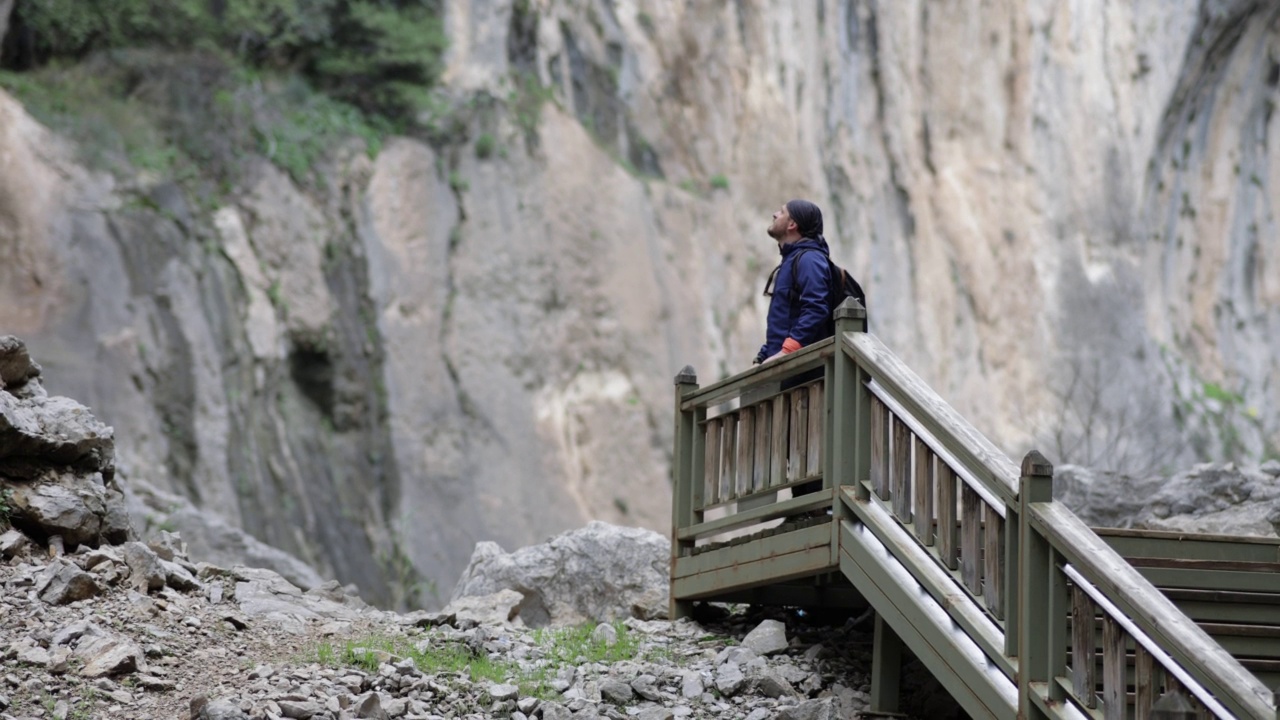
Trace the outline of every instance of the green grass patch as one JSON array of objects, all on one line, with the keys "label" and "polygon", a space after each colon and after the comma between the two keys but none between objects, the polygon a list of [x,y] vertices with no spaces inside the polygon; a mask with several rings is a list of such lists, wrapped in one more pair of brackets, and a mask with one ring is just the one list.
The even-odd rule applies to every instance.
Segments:
[{"label": "green grass patch", "polygon": [[560,695],[549,685],[562,667],[594,663],[610,664],[639,658],[650,660],[671,659],[670,649],[660,646],[644,647],[640,636],[632,632],[620,622],[613,625],[618,640],[612,645],[593,639],[596,624],[565,628],[534,629],[529,636],[535,649],[525,666],[502,657],[476,653],[464,643],[446,640],[440,634],[431,632],[410,636],[373,636],[350,640],[340,644],[320,643],[308,659],[330,667],[355,667],[374,673],[382,663],[412,659],[419,670],[428,674],[456,674],[473,683],[481,681],[517,684],[524,695],[553,699]]}]

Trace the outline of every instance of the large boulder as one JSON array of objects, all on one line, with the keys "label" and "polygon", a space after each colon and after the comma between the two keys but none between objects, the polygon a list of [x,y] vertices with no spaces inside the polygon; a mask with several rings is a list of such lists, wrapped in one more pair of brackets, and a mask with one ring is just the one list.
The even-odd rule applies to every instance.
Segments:
[{"label": "large boulder", "polygon": [[630,617],[656,617],[665,614],[669,593],[670,540],[656,532],[593,521],[583,528],[559,535],[546,543],[506,553],[494,542],[479,542],[451,597],[454,603],[468,597],[493,595],[502,590],[514,590],[525,596],[517,614],[526,626],[571,625],[587,621],[603,622]]},{"label": "large boulder", "polygon": [[1257,467],[1241,467],[1234,464],[1201,464],[1171,477],[1134,477],[1065,465],[1056,470],[1054,481],[1055,498],[1064,502],[1087,523],[1094,526],[1148,529],[1235,535],[1275,536],[1280,525],[1280,462],[1272,461]]}]

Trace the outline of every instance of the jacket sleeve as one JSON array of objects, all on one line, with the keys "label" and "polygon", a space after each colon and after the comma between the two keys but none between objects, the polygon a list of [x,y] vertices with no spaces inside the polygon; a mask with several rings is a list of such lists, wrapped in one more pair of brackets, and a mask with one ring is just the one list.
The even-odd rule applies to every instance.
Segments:
[{"label": "jacket sleeve", "polygon": [[821,252],[805,252],[796,259],[796,266],[793,270],[798,307],[796,318],[788,335],[804,346],[821,340],[828,317],[828,302],[830,279],[829,264]]}]

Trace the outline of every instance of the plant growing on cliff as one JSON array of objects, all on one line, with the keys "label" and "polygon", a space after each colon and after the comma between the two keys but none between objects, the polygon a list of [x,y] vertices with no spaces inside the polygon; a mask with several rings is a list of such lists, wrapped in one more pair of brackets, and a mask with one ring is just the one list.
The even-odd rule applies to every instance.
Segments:
[{"label": "plant growing on cliff", "polygon": [[437,0],[219,0],[173,0],[159,4],[144,0],[114,0],[110,2],[85,2],[81,0],[17,0],[4,50],[4,67],[23,71],[57,60],[80,60],[97,51],[131,48],[200,49],[228,54],[252,67],[294,70],[333,96],[368,111],[392,117],[408,117],[424,104],[425,94],[437,78],[446,41]]},{"label": "plant growing on cliff", "polygon": [[14,511],[12,501],[13,489],[7,488],[0,488],[0,528],[7,529],[12,525],[11,517]]}]

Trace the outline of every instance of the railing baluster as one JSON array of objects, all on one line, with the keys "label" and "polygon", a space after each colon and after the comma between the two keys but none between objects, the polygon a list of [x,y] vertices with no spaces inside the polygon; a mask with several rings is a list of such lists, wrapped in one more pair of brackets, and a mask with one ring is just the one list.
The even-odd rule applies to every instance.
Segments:
[{"label": "railing baluster", "polygon": [[761,491],[767,488],[770,466],[771,435],[772,421],[772,405],[769,401],[756,405],[755,411],[756,417],[755,421],[754,458],[753,470],[750,487],[752,491]]},{"label": "railing baluster", "polygon": [[986,607],[998,619],[1003,619],[1004,613],[1003,593],[1004,589],[1004,561],[1005,525],[1004,520],[992,507],[984,504],[983,509],[985,518],[984,529],[984,571],[983,594]]},{"label": "railing baluster", "polygon": [[981,500],[977,493],[965,483],[961,483],[961,524],[960,528],[961,540],[960,557],[963,583],[972,595],[977,596],[981,593],[981,571],[982,567],[980,558],[981,548]]},{"label": "railing baluster", "polygon": [[809,418],[807,433],[808,440],[807,455],[807,467],[806,474],[811,476],[820,473],[822,466],[822,445],[824,436],[823,427],[825,413],[824,402],[824,384],[821,379],[809,386],[808,400]]},{"label": "railing baluster", "polygon": [[752,477],[754,473],[754,463],[755,411],[754,407],[746,407],[739,410],[739,432],[737,452],[737,471],[735,479],[735,494],[740,497],[751,492]]},{"label": "railing baluster", "polygon": [[773,400],[771,458],[768,483],[770,487],[786,483],[789,415],[790,411],[787,394],[779,394]]},{"label": "railing baluster", "polygon": [[704,477],[698,480],[704,483],[706,504],[713,505],[720,502],[720,476],[720,450],[722,431],[722,419],[718,417],[705,422],[706,432],[704,462]]},{"label": "railing baluster", "polygon": [[911,501],[911,452],[913,441],[913,435],[906,423],[895,416],[893,420],[893,433],[892,506],[894,514],[901,523],[910,523],[912,518]]},{"label": "railing baluster", "polygon": [[916,536],[925,547],[934,545],[933,513],[935,455],[918,436],[915,440],[915,457],[913,497],[914,501],[913,516]]},{"label": "railing baluster", "polygon": [[1104,720],[1126,720],[1127,700],[1126,664],[1127,635],[1110,616],[1103,616],[1103,684]]},{"label": "railing baluster", "polygon": [[957,569],[957,561],[956,524],[957,497],[956,493],[958,479],[953,469],[947,464],[939,462],[938,495],[938,544],[940,557],[944,565],[951,570]]},{"label": "railing baluster", "polygon": [[808,405],[808,393],[807,388],[790,391],[791,413],[791,437],[788,468],[788,482],[805,478],[807,455]]},{"label": "railing baluster", "polygon": [[1144,720],[1149,716],[1155,700],[1159,695],[1159,684],[1158,667],[1153,658],[1140,644],[1135,643],[1135,719]]},{"label": "railing baluster", "polygon": [[736,412],[724,415],[721,445],[722,452],[721,457],[720,497],[722,502],[735,498],[737,425],[738,418]]},{"label": "railing baluster", "polygon": [[881,499],[886,499],[888,495],[889,455],[889,410],[878,397],[872,396],[871,425],[872,436],[871,443],[871,482],[874,493]]},{"label": "railing baluster", "polygon": [[1072,610],[1072,630],[1071,661],[1073,694],[1084,702],[1087,708],[1096,708],[1095,609],[1093,602],[1080,587],[1073,587]]}]

